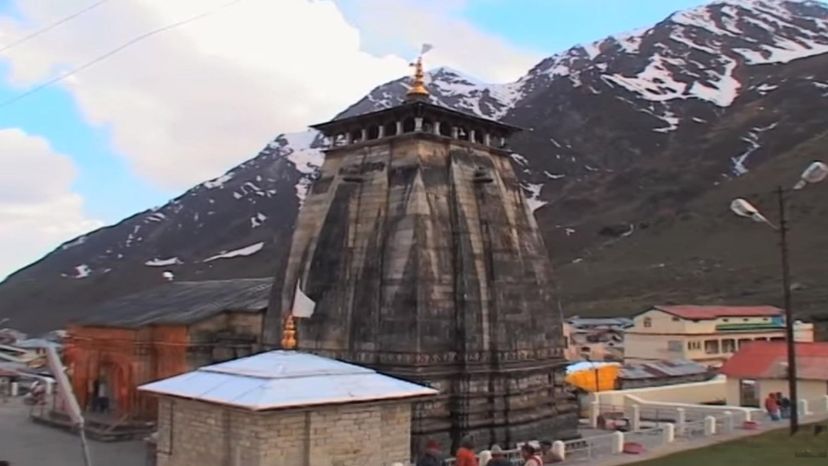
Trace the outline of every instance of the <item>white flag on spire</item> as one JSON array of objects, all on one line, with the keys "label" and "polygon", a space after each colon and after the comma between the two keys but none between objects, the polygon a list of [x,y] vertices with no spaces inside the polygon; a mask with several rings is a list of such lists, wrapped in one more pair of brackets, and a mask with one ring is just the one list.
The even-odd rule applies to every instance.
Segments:
[{"label": "white flag on spire", "polygon": [[422,45],[421,54],[422,55],[433,49],[433,45],[431,44],[426,43]]},{"label": "white flag on spire", "polygon": [[301,290],[299,282],[297,281],[291,314],[295,317],[302,318],[310,318],[314,311],[316,303],[312,300]]}]

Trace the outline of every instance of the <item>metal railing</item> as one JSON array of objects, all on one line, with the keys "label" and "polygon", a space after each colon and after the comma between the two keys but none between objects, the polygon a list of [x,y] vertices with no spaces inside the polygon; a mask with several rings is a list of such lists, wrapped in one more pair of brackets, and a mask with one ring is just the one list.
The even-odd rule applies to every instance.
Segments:
[{"label": "metal railing", "polygon": [[653,450],[665,444],[665,440],[666,436],[664,427],[654,427],[656,428],[645,429],[635,432],[626,433],[624,436],[624,443],[636,443],[642,445],[647,450]]},{"label": "metal railing", "polygon": [[696,438],[705,436],[705,420],[704,419],[700,420],[694,421],[684,423],[683,427],[677,435],[677,437],[686,438]]},{"label": "metal railing", "polygon": [[[731,406],[690,406],[684,405],[670,406],[651,404],[639,404],[637,408],[641,429],[637,431],[624,433],[624,442],[641,444],[647,451],[657,449],[665,444],[667,437],[665,423],[674,424],[676,441],[688,440],[705,436],[709,433],[706,428],[707,418],[712,417],[715,421],[715,435],[724,435],[742,429],[745,421],[749,419],[766,425],[771,422],[769,414],[762,409],[748,409]],[[615,454],[614,444],[617,440],[616,433],[611,433],[564,442],[565,459],[563,463],[577,463]],[[625,419],[632,420],[635,410],[629,405],[598,404],[599,412],[607,420]],[[822,397],[808,401],[808,414],[823,416],[828,414],[828,398]],[[519,449],[504,451],[507,460],[514,466],[523,464]],[[444,466],[455,466],[455,459],[451,458],[444,461]],[[679,425],[680,411],[684,411],[684,423]]]},{"label": "metal railing", "polygon": [[589,460],[600,457],[612,455],[614,453],[613,448],[613,443],[615,438],[615,434],[605,434],[581,439],[571,440],[564,442],[565,462],[575,462],[585,460]]}]

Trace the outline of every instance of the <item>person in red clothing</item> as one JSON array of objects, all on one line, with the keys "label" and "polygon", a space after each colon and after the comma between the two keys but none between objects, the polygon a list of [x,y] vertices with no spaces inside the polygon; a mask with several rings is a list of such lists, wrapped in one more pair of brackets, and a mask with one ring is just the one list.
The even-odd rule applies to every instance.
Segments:
[{"label": "person in red clothing", "polygon": [[478,460],[476,455],[474,452],[474,446],[470,437],[464,437],[460,443],[460,447],[456,453],[456,457],[455,466],[478,466]]},{"label": "person in red clothing", "polygon": [[771,420],[775,421],[779,420],[779,413],[780,407],[779,402],[776,398],[774,393],[770,393],[764,402],[765,408],[769,415]]}]

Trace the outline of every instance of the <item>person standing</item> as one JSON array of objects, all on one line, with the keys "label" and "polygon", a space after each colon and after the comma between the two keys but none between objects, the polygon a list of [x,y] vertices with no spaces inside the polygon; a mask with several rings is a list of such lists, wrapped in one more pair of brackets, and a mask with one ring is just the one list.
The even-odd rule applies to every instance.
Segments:
[{"label": "person standing", "polygon": [[557,453],[552,450],[552,441],[545,440],[540,443],[541,450],[540,455],[542,459],[544,464],[558,463],[563,461],[561,457]]},{"label": "person standing", "polygon": [[502,449],[499,445],[496,444],[491,447],[490,451],[491,455],[491,460],[485,466],[511,466],[511,463],[506,459],[505,454]]},{"label": "person standing", "polygon": [[765,408],[768,414],[773,422],[779,420],[779,404],[774,393],[770,393],[767,397],[764,402]]},{"label": "person standing", "polygon": [[7,403],[10,395],[10,383],[8,378],[4,377],[0,377],[0,397],[3,403]]},{"label": "person standing", "polygon": [[522,457],[525,461],[523,466],[543,466],[543,461],[541,457],[537,454],[537,450],[531,445],[527,443],[521,447],[521,453]]},{"label": "person standing", "polygon": [[428,440],[425,449],[417,462],[417,466],[442,466],[443,464],[441,448],[439,443],[434,440]]},{"label": "person standing", "polygon": [[783,396],[781,392],[777,394],[777,399],[779,403],[781,416],[784,419],[788,419],[790,416],[792,407],[791,404],[791,400],[788,398]]},{"label": "person standing", "polygon": [[99,405],[100,412],[107,413],[109,410],[108,386],[106,380],[102,379],[99,383],[97,394]]},{"label": "person standing", "polygon": [[100,384],[100,379],[96,378],[91,384],[90,388],[91,412],[99,412],[100,402],[98,396]]},{"label": "person standing", "polygon": [[470,437],[464,437],[460,443],[460,447],[456,453],[456,457],[455,466],[478,466],[478,461],[474,451],[474,445]]}]

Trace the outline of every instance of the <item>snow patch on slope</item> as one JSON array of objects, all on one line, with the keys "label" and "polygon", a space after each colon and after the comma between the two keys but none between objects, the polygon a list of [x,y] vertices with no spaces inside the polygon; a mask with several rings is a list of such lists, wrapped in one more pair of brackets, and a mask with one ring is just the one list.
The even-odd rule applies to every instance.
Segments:
[{"label": "snow patch on slope", "polygon": [[203,186],[208,189],[222,188],[226,182],[230,181],[233,177],[233,173],[229,172],[221,176],[212,180],[202,183]]},{"label": "snow patch on slope", "polygon": [[541,200],[540,197],[541,192],[544,186],[543,184],[522,183],[523,188],[529,193],[526,197],[527,203],[532,212],[549,203]]},{"label": "snow patch on slope", "polygon": [[319,170],[324,160],[324,155],[320,149],[311,147],[319,135],[315,129],[302,132],[284,134],[278,137],[277,140],[282,140],[286,143],[283,147],[286,157],[296,168],[301,175],[299,182],[295,186],[296,195],[301,204],[304,202],[309,188],[312,182],[311,177]]},{"label": "snow patch on slope", "polygon": [[165,259],[154,258],[143,263],[145,266],[154,267],[160,267],[176,265],[182,264],[178,257],[173,257]]},{"label": "snow patch on slope", "polygon": [[748,148],[743,152],[736,156],[730,158],[733,165],[732,171],[735,176],[741,176],[749,172],[746,166],[746,163],[749,157],[761,147],[759,140],[761,133],[774,129],[779,123],[774,123],[764,127],[755,127],[751,129],[745,137],[741,138],[744,142],[748,143]]},{"label": "snow patch on slope", "polygon": [[91,275],[92,269],[86,264],[82,264],[75,266],[75,274],[71,277],[77,279],[82,279],[86,278]]},{"label": "snow patch on slope", "polygon": [[225,259],[245,256],[249,256],[258,252],[263,248],[265,242],[260,242],[241,248],[234,250],[229,251],[225,251],[216,255],[206,258],[201,262],[209,262],[220,259]]}]

